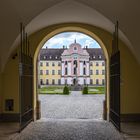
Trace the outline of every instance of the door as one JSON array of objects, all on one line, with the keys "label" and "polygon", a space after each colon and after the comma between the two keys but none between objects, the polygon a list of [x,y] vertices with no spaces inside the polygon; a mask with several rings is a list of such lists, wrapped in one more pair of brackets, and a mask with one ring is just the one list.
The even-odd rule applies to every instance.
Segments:
[{"label": "door", "polygon": [[115,26],[115,31],[112,43],[112,52],[110,60],[110,120],[120,132],[121,128],[120,127],[120,52],[118,48],[118,21],[117,24]]},{"label": "door", "polygon": [[19,131],[20,131],[30,123],[33,119],[33,71],[32,58],[29,51],[29,45],[27,35],[25,32],[25,30],[22,24],[21,25],[21,44],[19,52],[19,92],[20,110],[20,127]]}]

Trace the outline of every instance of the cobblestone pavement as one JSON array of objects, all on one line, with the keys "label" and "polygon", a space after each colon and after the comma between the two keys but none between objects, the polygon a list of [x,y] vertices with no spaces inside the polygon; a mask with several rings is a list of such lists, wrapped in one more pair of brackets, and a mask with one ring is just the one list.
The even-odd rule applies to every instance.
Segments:
[{"label": "cobblestone pavement", "polygon": [[116,130],[112,124],[106,121],[102,120],[102,118],[103,108],[102,103],[104,99],[104,95],[83,95],[79,92],[72,92],[71,95],[39,95],[39,99],[41,100],[41,108],[42,116],[41,120],[34,122],[33,122],[26,127],[18,136],[15,140],[123,140],[123,138],[121,134]]},{"label": "cobblestone pavement", "polygon": [[41,102],[41,118],[45,118],[62,119],[68,118],[87,119],[102,119],[103,111],[103,101],[105,97],[104,95],[82,95],[80,91],[72,91],[70,95],[39,95],[39,99]]},{"label": "cobblestone pavement", "polygon": [[101,120],[96,121],[98,120],[82,119],[45,119],[47,120],[42,120],[32,123],[25,129],[21,132],[15,140],[123,140],[123,138],[121,134],[117,131],[111,123]]}]

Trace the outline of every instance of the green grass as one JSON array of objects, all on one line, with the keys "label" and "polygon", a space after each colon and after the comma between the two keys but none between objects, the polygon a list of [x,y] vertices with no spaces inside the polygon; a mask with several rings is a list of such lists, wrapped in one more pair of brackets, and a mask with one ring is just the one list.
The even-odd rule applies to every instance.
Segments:
[{"label": "green grass", "polygon": [[95,86],[97,87],[91,86],[93,87],[89,86],[88,89],[88,94],[104,94],[105,92],[105,87],[103,86]]},{"label": "green grass", "polygon": [[43,87],[38,89],[38,93],[41,94],[63,94],[63,90],[64,86],[46,86],[48,87]]},{"label": "green grass", "polygon": [[[47,87],[43,87],[39,89],[38,88],[38,93],[41,94],[51,94],[49,95],[53,94],[52,95],[56,94],[63,95],[63,90],[64,86],[45,86]],[[88,94],[104,94],[105,92],[105,87],[101,86],[88,86]]]}]

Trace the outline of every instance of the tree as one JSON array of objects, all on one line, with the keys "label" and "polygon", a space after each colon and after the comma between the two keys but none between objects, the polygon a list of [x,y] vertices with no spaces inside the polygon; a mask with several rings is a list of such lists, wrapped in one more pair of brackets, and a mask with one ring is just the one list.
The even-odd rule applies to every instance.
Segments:
[{"label": "tree", "polygon": [[83,88],[83,92],[82,93],[84,94],[88,94],[88,86],[86,86]]},{"label": "tree", "polygon": [[63,94],[68,95],[69,95],[69,88],[66,84],[63,90]]}]

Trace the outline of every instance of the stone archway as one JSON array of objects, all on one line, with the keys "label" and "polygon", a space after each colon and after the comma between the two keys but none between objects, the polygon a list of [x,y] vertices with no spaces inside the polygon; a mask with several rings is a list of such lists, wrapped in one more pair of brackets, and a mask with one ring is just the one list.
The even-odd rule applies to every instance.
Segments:
[{"label": "stone archway", "polygon": [[[36,84],[37,78],[37,62],[36,64],[37,60],[38,54],[44,43],[49,39],[55,35],[59,33],[70,31],[74,31],[79,32],[86,34],[91,37],[95,39],[99,44],[103,50],[105,56],[106,66],[107,70],[106,68],[106,90],[105,97],[107,102],[107,106],[104,107],[107,108],[108,108],[107,113],[108,115],[109,113],[109,85],[109,59],[106,47],[105,46],[101,39],[95,34],[91,31],[86,29],[87,28],[83,28],[74,24],[73,25],[73,26],[68,25],[66,26],[62,24],[62,27],[60,28],[55,29],[50,32],[50,33],[46,35],[41,39],[40,40],[39,44],[38,45],[37,47],[36,45],[36,50],[34,56],[34,107],[35,111],[34,115],[34,119],[36,119],[36,109],[37,105],[36,107],[37,97],[38,99],[37,94],[37,82]],[[108,116],[107,118],[109,118]]]}]

